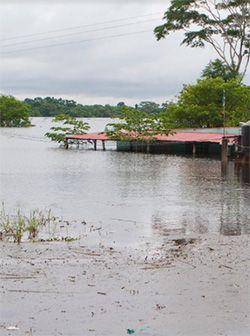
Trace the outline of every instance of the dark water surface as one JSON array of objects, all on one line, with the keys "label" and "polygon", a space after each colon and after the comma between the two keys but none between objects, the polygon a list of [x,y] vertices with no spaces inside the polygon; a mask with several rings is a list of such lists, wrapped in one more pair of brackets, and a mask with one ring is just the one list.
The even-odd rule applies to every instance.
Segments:
[{"label": "dark water surface", "polygon": [[[229,163],[228,176],[221,177],[220,160],[176,156],[124,153],[108,150],[104,152],[100,150],[75,149],[63,150],[43,136],[51,125],[51,119],[33,118],[34,127],[25,129],[0,129],[0,153],[1,157],[0,174],[0,200],[5,202],[8,211],[13,212],[18,206],[25,212],[36,208],[43,209],[51,208],[54,214],[68,220],[85,221],[101,227],[112,235],[113,239],[125,244],[133,243],[142,237],[150,237],[165,234],[172,231],[188,234],[193,232],[202,233],[220,233],[224,235],[236,235],[250,233],[250,184],[242,182],[235,172],[233,162]],[[110,119],[88,119],[93,131],[102,131]],[[80,228],[76,224],[75,231]]]}]

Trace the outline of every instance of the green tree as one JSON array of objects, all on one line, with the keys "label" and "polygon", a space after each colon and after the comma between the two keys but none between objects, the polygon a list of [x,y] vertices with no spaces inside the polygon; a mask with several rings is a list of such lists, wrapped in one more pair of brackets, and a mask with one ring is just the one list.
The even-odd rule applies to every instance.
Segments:
[{"label": "green tree", "polygon": [[30,106],[16,99],[15,97],[11,96],[6,96],[2,95],[1,97],[0,95],[0,126],[3,127],[26,127],[31,126],[30,118],[31,110]]},{"label": "green tree", "polygon": [[65,136],[67,135],[80,134],[85,134],[89,127],[88,123],[84,122],[80,120],[77,120],[73,117],[61,114],[61,115],[56,116],[53,120],[53,122],[57,122],[60,123],[60,126],[55,126],[51,127],[50,132],[47,132],[45,135],[53,141],[60,143],[65,141]]},{"label": "green tree", "polygon": [[219,57],[228,67],[232,73],[242,73],[242,79],[248,67],[250,55],[250,0],[172,0],[170,6],[163,16],[165,23],[155,28],[154,32],[158,40],[162,39],[172,32],[179,31],[185,31],[185,36],[182,43],[192,47],[204,47],[207,43],[214,49]]},{"label": "green tree", "polygon": [[61,98],[47,97],[43,98],[37,97],[33,99],[27,98],[25,99],[25,103],[29,104],[32,109],[32,116],[41,116],[45,117],[49,116],[54,117],[57,115],[62,114],[68,115],[74,117],[108,117],[119,116],[121,113],[121,106],[112,106],[108,104],[104,105],[94,104],[96,105],[84,105],[76,103],[74,100],[65,100]]},{"label": "green tree", "polygon": [[138,109],[138,110],[124,106],[123,111],[123,115],[118,119],[122,119],[122,122],[116,123],[112,123],[108,124],[106,128],[106,132],[112,139],[124,141],[129,141],[150,142],[155,140],[155,135],[167,135],[171,133],[170,129],[166,128],[165,119],[160,117],[153,114],[150,114]]},{"label": "green tree", "polygon": [[139,103],[138,108],[145,112],[150,113],[159,113],[161,111],[160,106],[159,104],[151,101],[143,101]]},{"label": "green tree", "polygon": [[245,86],[240,84],[239,80],[235,79],[226,82],[221,78],[213,78],[198,80],[195,85],[186,85],[181,92],[176,103],[170,104],[167,109],[162,115],[167,125],[173,128],[182,128],[221,127],[224,125],[224,116],[223,97],[225,97],[225,126],[237,126],[241,122],[247,121],[250,117],[250,86]]},{"label": "green tree", "polygon": [[126,104],[122,101],[120,102],[118,102],[117,105],[119,107],[124,107]]},{"label": "green tree", "polygon": [[233,73],[229,67],[223,62],[219,59],[215,59],[217,60],[211,61],[209,63],[202,72],[202,78],[215,78],[220,77],[227,81],[238,77],[238,75],[237,73]]}]

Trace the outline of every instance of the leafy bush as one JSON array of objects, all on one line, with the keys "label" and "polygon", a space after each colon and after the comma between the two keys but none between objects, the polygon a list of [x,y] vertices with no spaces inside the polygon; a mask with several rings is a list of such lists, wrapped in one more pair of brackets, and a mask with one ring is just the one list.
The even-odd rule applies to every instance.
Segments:
[{"label": "leafy bush", "polygon": [[132,141],[149,142],[154,141],[157,135],[167,135],[173,132],[167,128],[164,119],[158,115],[152,114],[147,113],[139,109],[138,110],[126,107],[123,107],[123,114],[120,118],[124,122],[116,123],[111,123],[106,126],[106,132],[109,137],[115,140],[126,141]]},{"label": "leafy bush", "polygon": [[11,96],[6,96],[2,95],[1,97],[0,95],[0,127],[26,127],[31,126],[31,123],[29,119],[30,117],[31,111],[31,107],[28,105],[22,102]]},{"label": "leafy bush", "polygon": [[[168,127],[177,128],[223,127],[225,120],[225,126],[238,126],[240,122],[248,121],[250,117],[250,86],[243,85],[236,79],[229,80],[226,82],[221,78],[210,78],[199,80],[193,85],[186,85],[181,92],[176,103],[170,104],[162,115]],[[224,114],[224,106],[225,108],[225,117]],[[223,106],[223,99],[225,105]]]},{"label": "leafy bush", "polygon": [[90,128],[89,124],[80,120],[78,120],[73,117],[67,116],[69,115],[60,114],[53,119],[53,122],[57,122],[60,123],[65,126],[56,126],[51,127],[50,132],[47,132],[45,135],[53,141],[60,143],[65,141],[65,136],[67,135],[80,134],[85,134],[88,129]]}]

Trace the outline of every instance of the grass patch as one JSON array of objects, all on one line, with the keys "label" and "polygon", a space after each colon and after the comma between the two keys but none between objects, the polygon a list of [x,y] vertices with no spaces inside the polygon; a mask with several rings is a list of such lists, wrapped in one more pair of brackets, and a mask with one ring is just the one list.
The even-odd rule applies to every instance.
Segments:
[{"label": "grass patch", "polygon": [[[31,211],[28,217],[21,213],[19,208],[14,215],[7,214],[5,208],[4,203],[2,203],[0,210],[0,240],[10,240],[16,243],[20,244],[23,239],[26,239],[32,241],[65,241],[69,242],[79,239],[67,236],[65,237],[55,237],[56,228],[59,222],[63,222],[53,215],[50,208],[48,211],[42,211],[38,209]],[[39,239],[38,236],[41,230],[45,229],[46,228],[50,237],[45,239]]]}]

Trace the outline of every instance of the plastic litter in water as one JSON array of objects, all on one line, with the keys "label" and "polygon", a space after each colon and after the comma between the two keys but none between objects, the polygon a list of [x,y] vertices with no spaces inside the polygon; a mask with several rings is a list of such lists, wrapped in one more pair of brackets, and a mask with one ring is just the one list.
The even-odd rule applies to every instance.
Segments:
[{"label": "plastic litter in water", "polygon": [[135,333],[135,330],[133,329],[127,329],[127,334],[131,334]]},{"label": "plastic litter in water", "polygon": [[15,326],[10,326],[5,329],[9,330],[19,330],[19,328]]}]

